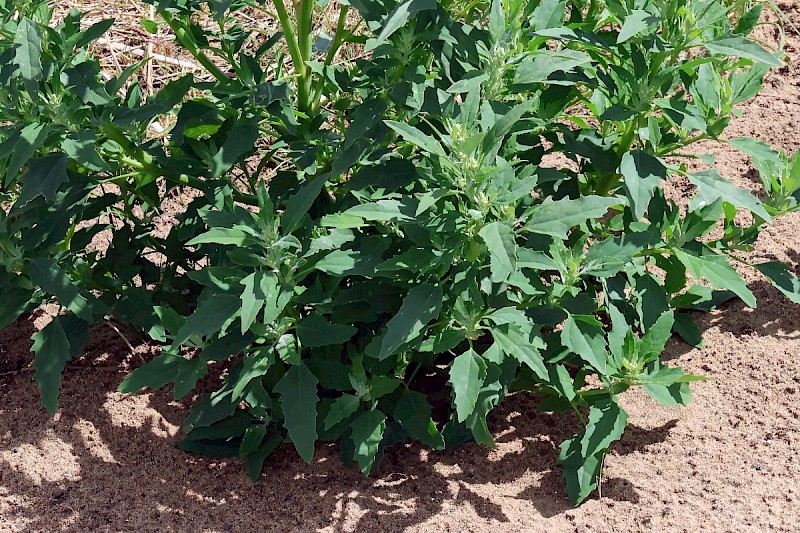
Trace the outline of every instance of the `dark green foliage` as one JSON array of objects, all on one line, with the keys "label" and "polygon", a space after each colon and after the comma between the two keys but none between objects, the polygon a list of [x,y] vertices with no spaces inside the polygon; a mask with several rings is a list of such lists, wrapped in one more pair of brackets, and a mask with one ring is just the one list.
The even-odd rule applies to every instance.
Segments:
[{"label": "dark green foliage", "polygon": [[[734,254],[749,248],[769,220],[800,208],[800,155],[791,158],[749,138],[729,141],[752,158],[764,185],[764,200],[731,184],[713,169],[690,174],[680,160],[697,140],[720,140],[737,103],[755,95],[769,66],[781,58],[748,37],[761,14],[716,0],[666,1],[495,0],[491,2],[360,0],[342,4],[336,33],[312,41],[315,1],[300,0],[291,16],[281,0],[272,3],[284,33],[270,38],[249,32],[232,17],[251,1],[155,1],[160,19],[144,23],[149,30],[162,21],[216,81],[200,83],[185,75],[145,100],[135,78],[137,66],[106,82],[85,48],[111,25],[108,21],[81,31],[81,14],[74,12],[59,27],[51,27],[47,5],[5,1],[0,9],[0,122],[0,171],[6,208],[0,212],[0,324],[5,325],[39,304],[56,301],[64,312],[34,338],[36,376],[46,408],[54,411],[62,367],[85,345],[89,322],[112,319],[136,328],[164,347],[161,355],[132,373],[119,388],[126,393],[173,384],[176,399],[187,396],[210,370],[226,368],[220,389],[200,396],[185,423],[184,450],[220,456],[240,455],[254,479],[279,443],[290,440],[304,460],[312,460],[317,440],[340,441],[343,458],[367,474],[375,470],[387,446],[415,440],[437,450],[469,440],[494,446],[486,418],[511,390],[530,391],[543,410],[574,410],[577,434],[562,444],[560,457],[571,501],[577,505],[596,488],[604,456],[624,430],[628,416],[617,404],[617,395],[636,385],[667,407],[689,402],[692,376],[659,360],[673,331],[695,346],[703,341],[689,310],[709,310],[735,295],[755,307],[755,297],[732,264],[756,267],[793,301],[800,301],[800,281],[781,263],[749,265]],[[166,236],[153,233],[153,221],[171,190],[197,190]],[[686,211],[664,196],[663,183],[684,175],[697,190]],[[196,10],[208,10],[223,29],[216,37],[191,21]],[[176,119],[168,137],[152,138],[147,125],[167,114]],[[370,54],[353,62],[334,62],[337,51],[361,43]],[[107,251],[88,251],[93,238],[106,229],[114,230]],[[365,36],[346,28],[351,7],[369,28]],[[438,388],[448,388],[450,409],[432,400]],[[283,49],[294,64],[292,76],[283,71]]]}]

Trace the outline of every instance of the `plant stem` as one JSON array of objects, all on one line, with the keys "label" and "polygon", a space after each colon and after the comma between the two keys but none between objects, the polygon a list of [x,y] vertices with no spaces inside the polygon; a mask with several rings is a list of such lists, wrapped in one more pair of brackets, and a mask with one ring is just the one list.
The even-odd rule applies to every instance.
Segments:
[{"label": "plant stem", "polygon": [[405,382],[406,388],[410,385],[414,378],[422,367],[423,367],[423,363],[418,361],[417,365]]},{"label": "plant stem", "polygon": [[219,81],[226,84],[230,82],[229,77],[215,64],[209,59],[196,43],[193,38],[181,24],[169,13],[164,10],[162,17],[172,30],[180,44],[205,68]]},{"label": "plant stem", "polygon": [[306,64],[311,55],[311,38],[313,11],[313,0],[300,0],[300,6],[297,12],[297,22],[296,31],[287,11],[283,0],[273,0],[282,30],[284,34],[297,77],[298,107],[301,112],[308,114],[311,110],[311,74]]},{"label": "plant stem", "polygon": [[346,27],[347,17],[349,13],[350,5],[342,5],[341,8],[337,24],[337,28],[332,42],[327,52],[325,62],[325,66],[329,66],[332,62],[335,56],[344,40],[344,36],[346,32]]}]

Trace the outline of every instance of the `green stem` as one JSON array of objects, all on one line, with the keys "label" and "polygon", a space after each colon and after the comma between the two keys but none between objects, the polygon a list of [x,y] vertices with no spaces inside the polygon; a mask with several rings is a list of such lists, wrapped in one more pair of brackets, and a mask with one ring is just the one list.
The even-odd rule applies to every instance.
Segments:
[{"label": "green stem", "polygon": [[75,232],[77,228],[77,223],[73,223],[68,230],[67,234],[61,247],[60,247],[62,251],[69,251],[71,246],[71,241],[74,236]]},{"label": "green stem", "polygon": [[585,427],[586,427],[588,423],[584,416],[582,414],[574,403],[570,402],[570,406],[576,415],[583,425]]},{"label": "green stem", "polygon": [[312,50],[313,12],[314,0],[300,0],[300,13],[297,25],[300,50],[303,58],[304,76],[300,78],[299,93],[300,100],[304,105],[303,110],[307,112],[310,116],[315,113],[317,106],[312,99],[312,73],[305,63],[311,59]]},{"label": "green stem", "polygon": [[328,50],[325,61],[325,66],[329,66],[332,62],[335,56],[344,40],[344,36],[346,32],[346,24],[350,6],[344,4],[341,8],[337,24],[337,28],[332,42]]},{"label": "green stem", "polygon": [[310,58],[311,52],[311,25],[313,14],[313,0],[302,0],[298,12],[298,22],[296,31],[287,11],[283,0],[273,0],[282,30],[284,34],[297,77],[298,105],[299,110],[307,114],[310,110],[310,73],[306,63]]},{"label": "green stem", "polygon": [[219,81],[223,83],[227,84],[231,81],[226,74],[215,64],[211,61],[194,41],[193,37],[190,34],[171,14],[166,11],[162,13],[162,17],[172,30],[180,44],[206,69]]},{"label": "green stem", "polygon": [[422,367],[423,367],[423,363],[422,362],[418,362],[416,367],[408,378],[405,383],[406,387],[410,386],[414,378]]},{"label": "green stem", "polygon": [[681,143],[676,143],[666,147],[658,151],[657,155],[662,157],[668,155],[681,155],[679,154],[673,154],[674,151],[684,148],[693,144],[711,138],[706,134],[702,134],[695,137],[693,137]]},{"label": "green stem", "polygon": [[[631,121],[627,126],[617,150],[617,155],[620,159],[630,150],[636,138],[637,131],[643,118],[641,115],[635,120]],[[619,173],[607,173],[601,177],[601,180],[596,189],[596,195],[605,196],[618,185],[621,177]]]},{"label": "green stem", "polygon": [[602,395],[609,395],[613,396],[621,393],[628,389],[630,385],[620,382],[618,382],[613,384],[610,388],[605,387],[597,389],[592,389],[586,390],[576,391],[576,395],[577,395],[583,398],[588,397]]}]

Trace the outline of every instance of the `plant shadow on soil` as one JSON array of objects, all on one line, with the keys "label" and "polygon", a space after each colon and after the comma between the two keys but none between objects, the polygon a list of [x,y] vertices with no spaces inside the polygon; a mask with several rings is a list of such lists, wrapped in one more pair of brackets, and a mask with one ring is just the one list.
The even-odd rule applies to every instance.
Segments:
[{"label": "plant shadow on soil", "polygon": [[[759,307],[752,309],[738,299],[723,303],[718,310],[713,312],[691,311],[701,332],[716,328],[722,333],[726,333],[738,338],[754,336],[788,340],[800,337],[800,318],[795,311],[789,308],[793,304],[766,280],[758,280],[747,285],[756,296]],[[692,351],[693,347],[684,342],[674,335],[667,345],[667,349],[662,356],[663,362],[677,359]],[[800,254],[792,249],[788,255],[794,264],[800,264]],[[778,260],[774,257],[767,255],[757,261]],[[796,276],[800,272],[793,272]]]},{"label": "plant shadow on soil", "polygon": [[[272,527],[276,530],[402,530],[465,504],[484,520],[510,522],[501,505],[503,500],[524,499],[544,517],[560,516],[571,508],[565,496],[561,469],[556,465],[559,444],[580,428],[572,413],[541,413],[528,393],[514,393],[492,412],[489,423],[499,448],[494,450],[471,443],[450,451],[426,453],[417,445],[398,446],[387,451],[378,475],[368,478],[340,463],[336,444],[318,444],[315,462],[306,466],[290,446],[282,446],[269,458],[260,481],[251,484],[241,462],[190,455],[175,448],[178,430],[190,402],[174,402],[168,389],[144,396],[108,399],[124,374],[118,371],[115,354],[128,353],[127,345],[107,328],[95,333],[86,354],[106,354],[98,359],[87,355],[66,371],[58,418],[52,421],[39,405],[38,392],[26,367],[0,376],[0,497],[18,496],[10,511],[28,525],[23,531],[34,532],[69,524],[68,529],[197,529],[203,527],[226,531],[254,531]],[[798,319],[777,309],[762,313],[748,313],[741,302],[726,303],[727,313],[696,314],[701,330],[716,328],[737,335],[792,335],[799,330]],[[673,420],[650,430],[631,425],[611,453],[621,455],[638,452],[667,439],[677,420]],[[12,360],[24,354],[24,366],[30,366],[29,341],[33,316],[0,332],[0,345]],[[624,478],[605,478],[602,485],[603,498],[638,503],[639,496],[634,486]],[[768,283],[755,282],[750,287],[765,302],[780,300]],[[674,359],[689,351],[689,347],[675,338],[669,343],[665,359]],[[90,435],[80,429],[88,422],[93,431]],[[81,364],[101,364],[102,368],[81,368]],[[57,472],[66,464],[71,474]],[[492,484],[491,499],[484,489]]]}]

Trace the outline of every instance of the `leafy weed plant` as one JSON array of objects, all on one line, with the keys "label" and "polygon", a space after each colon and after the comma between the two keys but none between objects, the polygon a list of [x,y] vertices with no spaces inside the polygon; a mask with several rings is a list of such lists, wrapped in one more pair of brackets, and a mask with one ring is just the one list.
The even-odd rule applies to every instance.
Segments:
[{"label": "leafy weed plant", "polygon": [[[46,302],[58,303],[62,312],[34,337],[35,369],[45,407],[55,412],[61,372],[69,359],[82,354],[92,322],[110,319],[139,330],[163,347],[161,355],[134,371],[119,387],[124,393],[172,385],[176,399],[190,395],[211,369],[225,369],[219,390],[198,396],[184,426],[183,449],[218,456],[241,456],[255,480],[273,449],[289,440],[304,460],[311,462],[317,441],[338,441],[344,461],[370,474],[389,446],[416,440],[437,451],[469,441],[494,446],[486,417],[511,391],[529,391],[541,410],[575,412],[576,435],[561,444],[560,458],[570,500],[580,504],[597,486],[603,457],[625,429],[627,417],[617,398],[630,387],[641,387],[663,406],[687,404],[693,376],[659,358],[673,332],[695,347],[703,341],[690,311],[709,310],[736,296],[753,308],[757,301],[735,268],[755,268],[800,304],[800,283],[782,263],[749,264],[741,258],[772,219],[799,209],[800,160],[750,139],[726,139],[723,134],[740,103],[756,95],[766,74],[782,57],[752,38],[765,4],[711,0],[403,0],[339,0],[331,34],[316,30],[324,1],[153,0],[159,19],[142,21],[146,29],[164,23],[214,82],[182,76],[145,99],[135,76],[140,63],[109,79],[87,49],[114,21],[84,27],[76,10],[56,26],[44,1],[2,0],[0,12],[0,175],[4,208],[0,213],[0,326]],[[690,146],[702,140],[724,141],[751,156],[763,183],[763,199],[733,185],[713,169],[689,172]],[[196,190],[166,236],[154,232],[154,221],[173,190]],[[254,32],[236,16],[244,8],[274,18],[283,30],[274,36]],[[665,197],[663,183],[676,177],[690,181],[695,193],[687,207]],[[174,125],[164,137],[152,138],[147,125],[168,116]],[[445,409],[430,400],[443,389],[450,399]],[[91,245],[102,232],[113,233],[106,248]],[[215,21],[213,30],[196,22],[200,11]],[[359,51],[354,60],[340,61],[342,48]]]}]

